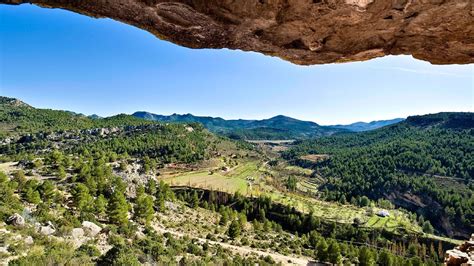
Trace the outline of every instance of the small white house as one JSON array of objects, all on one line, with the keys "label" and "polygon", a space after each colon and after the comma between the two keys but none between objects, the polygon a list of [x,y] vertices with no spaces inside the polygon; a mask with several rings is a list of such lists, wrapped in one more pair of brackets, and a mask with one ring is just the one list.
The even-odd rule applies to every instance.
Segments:
[{"label": "small white house", "polygon": [[386,210],[380,210],[377,214],[378,216],[383,217],[390,217],[390,213]]}]

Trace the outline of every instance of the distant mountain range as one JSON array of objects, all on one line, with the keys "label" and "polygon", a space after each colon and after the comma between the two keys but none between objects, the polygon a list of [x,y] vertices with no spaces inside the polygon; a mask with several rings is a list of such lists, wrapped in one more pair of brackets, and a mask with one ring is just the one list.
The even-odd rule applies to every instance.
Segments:
[{"label": "distant mountain range", "polygon": [[403,119],[398,119],[383,121],[377,121],[369,123],[357,123],[349,125],[326,126],[322,126],[316,123],[308,121],[304,121],[281,115],[269,119],[259,120],[226,120],[222,118],[195,116],[191,114],[187,114],[183,115],[175,114],[167,116],[163,115],[159,115],[147,112],[135,112],[133,116],[151,121],[168,122],[181,122],[185,123],[196,122],[203,124],[209,130],[215,133],[222,134],[234,139],[266,139],[270,140],[281,139],[304,139],[323,136],[327,136],[345,132],[358,132],[371,130],[403,121]]},{"label": "distant mountain range", "polygon": [[47,131],[114,126],[123,123],[134,124],[138,125],[151,123],[155,121],[167,123],[200,123],[210,131],[222,135],[235,139],[256,140],[289,140],[294,139],[298,140],[363,131],[369,131],[395,124],[422,127],[459,128],[457,129],[474,128],[473,113],[442,113],[420,116],[412,116],[406,119],[397,119],[364,123],[356,123],[349,125],[322,126],[310,121],[304,121],[281,115],[269,119],[257,120],[227,120],[220,118],[195,116],[190,114],[182,115],[175,114],[167,116],[154,114],[147,112],[137,112],[131,115],[122,114],[110,117],[103,118],[97,115],[87,116],[69,111],[65,111],[35,108],[17,99],[0,96],[0,136],[14,132],[35,131]]},{"label": "distant mountain range", "polygon": [[401,122],[405,120],[406,119],[401,118],[397,118],[395,119],[387,120],[383,120],[368,122],[357,122],[352,124],[346,125],[338,125],[332,126],[332,127],[340,129],[344,129],[355,132],[360,132],[374,130],[383,127]]}]

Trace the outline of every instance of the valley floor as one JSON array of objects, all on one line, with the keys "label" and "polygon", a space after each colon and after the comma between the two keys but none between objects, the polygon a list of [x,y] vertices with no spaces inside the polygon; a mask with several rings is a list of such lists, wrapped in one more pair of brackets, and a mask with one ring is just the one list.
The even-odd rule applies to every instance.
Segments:
[{"label": "valley floor", "polygon": [[[291,192],[285,189],[279,189],[271,185],[273,177],[277,172],[266,164],[256,161],[239,161],[238,165],[230,168],[219,159],[205,166],[194,170],[182,170],[168,169],[162,172],[159,178],[174,187],[192,187],[202,189],[221,191],[229,193],[238,193],[251,197],[257,197],[261,195],[270,197],[274,202],[291,206],[304,213],[312,213],[317,218],[338,223],[352,224],[356,218],[360,221],[360,226],[375,229],[383,229],[391,232],[404,231],[419,234],[423,234],[427,237],[459,244],[460,241],[428,234],[424,234],[422,228],[417,223],[412,221],[406,211],[399,209],[391,209],[389,217],[381,217],[377,214],[384,209],[375,206],[362,208],[357,206],[319,200],[313,196],[306,195],[302,193]],[[309,176],[308,169],[294,166],[286,166],[285,168],[298,172],[303,176]],[[303,180],[298,185],[308,188],[308,183]],[[310,193],[315,192],[316,188],[312,187]]]}]

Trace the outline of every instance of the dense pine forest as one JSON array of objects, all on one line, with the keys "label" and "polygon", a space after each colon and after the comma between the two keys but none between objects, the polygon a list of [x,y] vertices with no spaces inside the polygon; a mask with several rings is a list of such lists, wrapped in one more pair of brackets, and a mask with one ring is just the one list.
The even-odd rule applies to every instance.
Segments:
[{"label": "dense pine forest", "polygon": [[[442,113],[417,117],[410,117],[404,122],[374,131],[356,134],[342,134],[337,136],[301,142],[282,155],[293,163],[313,167],[317,173],[327,178],[327,182],[322,187],[326,199],[338,201],[345,200],[355,200],[363,196],[367,196],[372,199],[389,198],[394,204],[416,211],[431,222],[441,232],[453,235],[466,235],[473,231],[474,217],[474,115],[470,113]],[[316,162],[310,162],[300,157],[309,154],[320,154],[329,155],[329,159]],[[413,195],[419,198],[421,203],[414,202],[406,199],[406,195]]]}]

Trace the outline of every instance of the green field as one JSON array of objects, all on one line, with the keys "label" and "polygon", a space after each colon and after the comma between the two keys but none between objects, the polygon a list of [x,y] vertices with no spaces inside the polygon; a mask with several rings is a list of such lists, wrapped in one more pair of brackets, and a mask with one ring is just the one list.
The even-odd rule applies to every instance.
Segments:
[{"label": "green field", "polygon": [[315,216],[325,220],[329,220],[339,223],[353,223],[355,218],[359,218],[362,223],[362,226],[372,228],[382,228],[390,231],[394,231],[399,228],[414,232],[423,232],[420,226],[410,221],[407,214],[398,210],[390,210],[391,217],[382,218],[376,215],[380,208],[371,207],[367,208],[362,208],[351,205],[343,205],[336,203],[323,201],[294,194],[286,194],[278,192],[274,192],[268,195],[276,202],[292,206],[301,211],[307,213],[312,212]]},{"label": "green field", "polygon": [[[394,231],[399,228],[414,232],[422,232],[421,228],[417,224],[410,221],[407,214],[398,210],[390,210],[391,217],[382,218],[375,215],[380,209],[375,207],[369,208],[362,208],[351,205],[343,205],[336,203],[323,201],[308,197],[298,194],[279,191],[265,183],[264,167],[254,161],[239,162],[241,163],[227,171],[213,169],[211,175],[210,170],[203,170],[191,172],[172,173],[164,174],[162,177],[165,182],[173,186],[189,186],[199,188],[211,189],[233,193],[238,192],[244,195],[254,195],[252,196],[265,195],[271,197],[273,201],[294,207],[298,210],[307,213],[311,212],[318,218],[339,223],[353,223],[355,218],[359,219],[364,227],[385,229],[390,231]],[[247,177],[252,177],[256,180],[252,184],[252,186],[248,186]]]},{"label": "green field", "polygon": [[175,174],[174,173],[168,174],[163,176],[163,180],[167,183],[174,186],[187,186],[217,190],[233,193],[238,192],[245,195],[250,194],[255,194],[257,190],[255,186],[249,188],[248,184],[247,177],[252,177],[256,180],[260,179],[260,173],[256,162],[244,162],[226,171],[220,169],[216,170],[204,170],[193,172],[187,172]]}]

